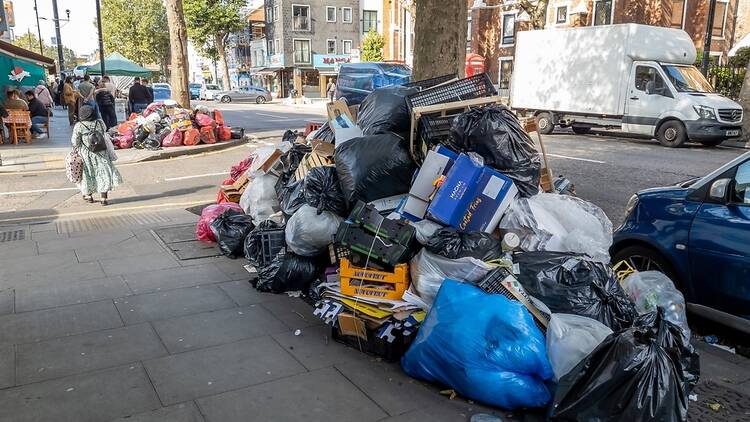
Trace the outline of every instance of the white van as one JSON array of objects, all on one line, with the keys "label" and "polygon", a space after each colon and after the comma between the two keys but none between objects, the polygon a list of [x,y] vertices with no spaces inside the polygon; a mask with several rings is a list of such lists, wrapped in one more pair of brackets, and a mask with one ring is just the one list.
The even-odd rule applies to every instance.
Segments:
[{"label": "white van", "polygon": [[541,133],[551,133],[555,126],[571,127],[575,133],[582,134],[597,126],[621,128],[624,132],[657,138],[663,146],[677,147],[689,140],[712,146],[741,135],[742,107],[734,101],[713,92],[711,85],[693,65],[697,52],[690,37],[683,30],[634,24],[615,25],[519,32],[511,85],[511,108],[535,114]]}]

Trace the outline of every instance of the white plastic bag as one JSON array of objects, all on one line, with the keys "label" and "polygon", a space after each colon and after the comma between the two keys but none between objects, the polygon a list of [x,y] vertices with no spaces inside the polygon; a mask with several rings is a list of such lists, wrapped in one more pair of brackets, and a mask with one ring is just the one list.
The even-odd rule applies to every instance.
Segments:
[{"label": "white plastic bag", "polygon": [[612,243],[612,223],[602,210],[594,204],[572,196],[546,193],[541,193],[528,198],[517,198],[511,205],[499,224],[499,228],[514,231],[521,237],[521,249],[525,251],[543,251],[584,253],[597,261],[609,263],[609,248]]},{"label": "white plastic bag", "polygon": [[332,241],[340,224],[343,219],[334,213],[327,211],[322,211],[321,214],[317,214],[317,210],[309,205],[302,205],[292,216],[287,222],[285,230],[285,237],[288,248],[296,254],[304,256],[314,256],[323,253]]},{"label": "white plastic bag", "polygon": [[633,272],[621,282],[621,286],[634,304],[639,314],[643,314],[655,311],[659,306],[665,309],[665,319],[681,327],[688,339],[691,333],[687,322],[685,301],[681,292],[677,290],[672,281],[663,273],[657,271]]},{"label": "white plastic bag", "polygon": [[571,314],[557,313],[551,315],[546,335],[546,343],[547,353],[555,375],[555,379],[559,380],[587,356],[608,336],[613,333],[611,329],[600,322],[591,318]]},{"label": "white plastic bag", "polygon": [[411,223],[416,230],[416,238],[419,243],[423,245],[426,245],[429,239],[435,232],[443,227],[443,226],[430,220],[425,219],[423,220]]},{"label": "white plastic bag", "polygon": [[251,181],[241,196],[239,204],[246,214],[250,215],[253,221],[256,225],[267,218],[280,210],[278,199],[274,188],[277,181],[277,177],[272,175],[260,175]]},{"label": "white plastic bag", "polygon": [[[449,259],[422,249],[410,262],[411,285],[409,288],[411,295],[404,294],[404,300],[426,309],[430,307],[441,285],[446,278],[466,282],[475,283],[481,280],[494,267],[470,256],[458,259]],[[422,301],[411,299],[413,295],[418,296]]]}]

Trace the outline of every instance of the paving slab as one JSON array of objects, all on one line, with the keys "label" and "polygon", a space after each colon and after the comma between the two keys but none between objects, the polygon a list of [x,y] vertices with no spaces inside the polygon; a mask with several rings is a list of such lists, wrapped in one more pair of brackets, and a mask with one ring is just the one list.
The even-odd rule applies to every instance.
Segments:
[{"label": "paving slab", "polygon": [[278,294],[260,292],[255,289],[247,280],[236,280],[234,281],[220,283],[219,287],[223,289],[239,306],[243,306],[260,303],[273,300],[278,300]]},{"label": "paving slab", "polygon": [[176,405],[134,415],[116,419],[109,422],[204,422],[204,419],[194,402],[181,403]]},{"label": "paving slab", "polygon": [[229,280],[249,280],[251,276],[243,266],[249,263],[243,258],[242,257],[235,259],[226,259],[216,264],[219,268],[222,271],[228,276]]},{"label": "paving slab", "polygon": [[0,346],[0,389],[6,388],[15,385],[15,364],[14,345],[8,345],[6,346]]},{"label": "paving slab", "polygon": [[119,258],[111,258],[98,261],[101,265],[105,273],[110,276],[129,274],[147,271],[152,271],[170,268],[178,267],[179,263],[175,260],[166,252],[140,256],[135,256]]},{"label": "paving slab", "polygon": [[38,251],[36,241],[32,240],[24,240],[22,241],[16,241],[0,244],[0,255],[4,259],[15,259],[21,257],[38,256]]},{"label": "paving slab", "polygon": [[127,274],[124,277],[128,285],[132,290],[134,294],[149,293],[159,291],[227,281],[228,277],[213,264],[205,264],[189,267],[171,268],[167,269]]},{"label": "paving slab", "polygon": [[39,232],[35,232],[31,234],[31,238],[35,241],[41,241],[52,240],[65,239],[69,237],[67,233],[59,233],[56,231],[43,231]]},{"label": "paving slab", "polygon": [[131,237],[121,242],[109,245],[103,246],[90,245],[85,247],[77,248],[75,250],[79,262],[90,262],[98,260],[119,258],[158,254],[164,250],[155,240],[147,241],[141,241],[135,237]]},{"label": "paving slab", "polygon": [[16,312],[22,312],[73,304],[84,303],[126,296],[132,293],[121,277],[114,277],[72,281],[73,282],[38,285],[33,285],[25,287],[15,287],[15,306]]},{"label": "paving slab", "polygon": [[252,415],[252,420],[282,422],[291,421],[321,422],[340,421],[355,421],[360,422],[375,421],[389,416],[337,371],[332,368],[320,370],[217,395],[197,400],[199,406],[209,422],[243,422],[248,420],[248,415]]},{"label": "paving slab", "polygon": [[[144,362],[145,366],[162,402],[167,405],[194,399],[277,379],[304,372],[304,368],[287,353],[272,339],[266,336],[223,345],[169,356]],[[256,420],[274,420],[272,419],[256,418]]]},{"label": "paving slab", "polygon": [[134,232],[127,230],[109,230],[98,232],[79,232],[57,239],[38,241],[39,251],[42,254],[64,251],[70,251],[74,249],[84,249],[92,247],[97,247],[101,248],[119,243],[130,238],[134,237]]},{"label": "paving slab", "polygon": [[49,285],[67,283],[73,281],[101,278],[106,276],[98,262],[82,263],[75,261],[61,264],[47,269],[46,265],[34,266],[29,267],[27,270],[9,275],[4,275],[0,274],[0,289],[6,288],[19,287],[34,285]]},{"label": "paving slab", "polygon": [[322,320],[313,314],[313,307],[308,304],[299,298],[290,297],[284,294],[279,295],[275,295],[276,297],[263,302],[262,305],[288,326],[293,329],[303,328],[323,324]]},{"label": "paving slab", "polygon": [[290,353],[309,370],[314,370],[350,361],[359,361],[366,362],[372,359],[369,356],[354,349],[339,343],[330,338],[330,327],[323,325],[304,328],[299,336],[291,332],[272,335],[286,351]]},{"label": "paving slab", "polygon": [[68,250],[59,251],[47,253],[43,253],[39,255],[33,255],[17,257],[13,259],[3,259],[3,264],[0,268],[0,277],[9,277],[13,275],[31,272],[37,272],[48,269],[55,269],[62,265],[74,263],[78,263],[75,253],[70,247]]},{"label": "paving slab", "polygon": [[147,321],[152,321],[203,312],[235,307],[234,302],[219,288],[215,286],[197,286],[132,296],[115,299],[115,304],[126,324],[135,324]]},{"label": "paving slab", "polygon": [[8,389],[0,390],[0,420],[18,422],[57,422],[64,421],[87,422],[100,422],[157,408],[161,406],[141,364],[134,364],[120,367],[22,386]]},{"label": "paving slab", "polygon": [[249,306],[240,308],[234,308],[209,312],[154,322],[154,326],[159,336],[163,341],[170,353],[178,353],[217,345],[260,336],[288,331],[287,327],[267,310],[259,306]]},{"label": "paving slab", "polygon": [[100,330],[113,328],[122,326],[122,321],[112,301],[110,300],[28,312],[11,314],[0,317],[0,344],[26,343],[73,335]]},{"label": "paving slab", "polygon": [[140,324],[113,329],[55,339],[41,342],[18,345],[16,353],[17,367],[16,372],[18,385],[56,378],[168,355],[159,338],[149,324]]},{"label": "paving slab", "polygon": [[15,296],[14,289],[9,288],[4,290],[0,290],[0,316],[3,315],[9,314],[14,312],[14,308]]}]

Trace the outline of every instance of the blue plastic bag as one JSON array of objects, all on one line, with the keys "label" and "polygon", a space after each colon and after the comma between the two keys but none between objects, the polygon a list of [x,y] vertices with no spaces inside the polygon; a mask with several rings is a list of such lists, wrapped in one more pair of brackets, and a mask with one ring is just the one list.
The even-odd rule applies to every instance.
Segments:
[{"label": "blue plastic bag", "polygon": [[551,394],[544,382],[553,378],[553,371],[545,350],[545,338],[535,324],[532,317],[522,304],[508,299],[501,295],[489,294],[472,285],[446,279],[443,283],[428,315],[422,324],[417,337],[401,361],[402,368],[410,376],[447,385],[465,397],[510,410],[523,407],[544,407],[551,399]]}]

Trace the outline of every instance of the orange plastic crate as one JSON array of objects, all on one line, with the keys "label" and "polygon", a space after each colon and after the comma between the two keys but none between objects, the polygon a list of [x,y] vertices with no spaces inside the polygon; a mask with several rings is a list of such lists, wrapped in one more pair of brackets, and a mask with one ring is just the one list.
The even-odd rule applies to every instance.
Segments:
[{"label": "orange plastic crate", "polygon": [[409,273],[407,264],[400,264],[395,267],[393,272],[381,271],[357,267],[353,266],[347,258],[340,258],[340,278],[341,292],[346,295],[355,297],[388,299],[391,300],[400,300],[409,285]]}]

